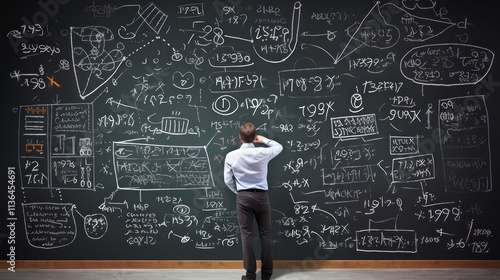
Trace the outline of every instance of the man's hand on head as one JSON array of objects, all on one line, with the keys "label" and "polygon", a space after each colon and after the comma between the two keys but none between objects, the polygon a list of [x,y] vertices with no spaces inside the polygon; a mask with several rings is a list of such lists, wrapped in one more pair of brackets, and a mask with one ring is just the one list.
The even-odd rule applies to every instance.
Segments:
[{"label": "man's hand on head", "polygon": [[263,136],[259,135],[257,135],[253,142],[258,143],[263,143],[267,138]]}]

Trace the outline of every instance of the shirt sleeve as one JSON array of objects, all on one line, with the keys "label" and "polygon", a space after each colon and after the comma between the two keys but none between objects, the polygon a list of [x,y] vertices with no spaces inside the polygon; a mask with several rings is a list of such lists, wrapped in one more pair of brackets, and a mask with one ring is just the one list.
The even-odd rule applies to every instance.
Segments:
[{"label": "shirt sleeve", "polygon": [[224,179],[225,183],[230,190],[235,193],[237,193],[236,184],[233,173],[231,165],[226,158],[226,160],[224,166]]},{"label": "shirt sleeve", "polygon": [[271,139],[267,139],[263,144],[264,144],[269,147],[272,151],[271,159],[272,158],[273,158],[279,154],[283,150],[283,146],[279,143],[278,142]]}]

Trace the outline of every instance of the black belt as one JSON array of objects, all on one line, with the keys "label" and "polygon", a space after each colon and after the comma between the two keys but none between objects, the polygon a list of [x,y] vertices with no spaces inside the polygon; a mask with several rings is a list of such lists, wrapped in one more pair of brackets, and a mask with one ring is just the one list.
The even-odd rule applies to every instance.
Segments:
[{"label": "black belt", "polygon": [[246,189],[242,190],[237,191],[239,192],[267,192],[267,190],[257,189]]}]

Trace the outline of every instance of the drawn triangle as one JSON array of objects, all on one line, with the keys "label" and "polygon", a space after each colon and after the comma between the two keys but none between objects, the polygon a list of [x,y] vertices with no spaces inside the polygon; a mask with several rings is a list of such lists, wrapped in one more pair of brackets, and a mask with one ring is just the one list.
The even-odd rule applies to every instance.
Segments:
[{"label": "drawn triangle", "polygon": [[120,49],[109,44],[115,39],[112,31],[105,27],[97,26],[88,26],[86,27],[72,27],[70,34],[73,67],[76,83],[80,98],[84,99],[91,95],[108,82],[118,70],[126,58]]}]

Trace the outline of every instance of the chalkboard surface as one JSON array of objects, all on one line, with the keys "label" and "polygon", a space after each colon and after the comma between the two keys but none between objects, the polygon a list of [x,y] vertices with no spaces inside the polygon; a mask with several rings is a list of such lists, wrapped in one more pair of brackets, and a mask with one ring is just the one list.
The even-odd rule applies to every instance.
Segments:
[{"label": "chalkboard surface", "polygon": [[271,161],[268,179],[272,206],[275,259],[287,260],[368,259],[500,259],[500,197],[498,188],[500,104],[498,94],[500,75],[496,54],[500,49],[497,14],[486,1],[463,2],[451,1],[259,1],[237,0],[195,1],[42,0],[38,1],[14,1],[3,22],[3,46],[4,142],[3,170],[7,173],[8,187],[2,192],[2,212],[2,258],[53,260],[151,260],[229,260],[241,258],[240,234],[235,211],[235,196],[223,183],[223,164],[226,153],[239,147],[238,128],[246,120],[256,124],[259,133],[284,145],[283,153]]}]

